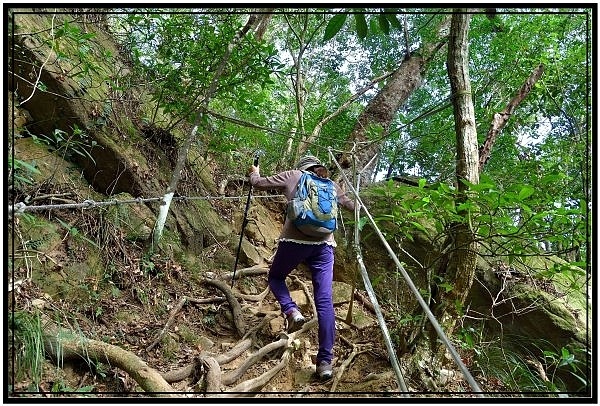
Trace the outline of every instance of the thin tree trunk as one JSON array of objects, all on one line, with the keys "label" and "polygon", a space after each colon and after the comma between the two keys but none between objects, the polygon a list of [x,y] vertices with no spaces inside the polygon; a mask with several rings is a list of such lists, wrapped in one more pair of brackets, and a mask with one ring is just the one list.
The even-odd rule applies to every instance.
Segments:
[{"label": "thin tree trunk", "polygon": [[[355,152],[356,158],[359,163],[364,165],[380,152],[381,140],[386,138],[391,124],[397,111],[406,101],[409,97],[422,83],[422,74],[425,63],[424,57],[418,56],[413,56],[404,60],[400,66],[389,78],[382,90],[378,93],[361,114],[350,135],[346,150],[352,150],[353,145],[359,145]],[[350,155],[341,157],[340,162],[343,167],[349,167]],[[373,170],[373,166],[364,173],[363,179],[370,180]],[[375,137],[379,142],[372,141]]]},{"label": "thin tree trunk", "polygon": [[[457,143],[456,162],[456,172],[458,187],[457,207],[468,199],[469,187],[464,182],[479,183],[477,137],[475,118],[468,67],[468,34],[471,15],[463,9],[457,9],[453,15],[451,24],[447,63],[448,73],[451,85]],[[438,315],[447,334],[451,334],[457,321],[461,315],[461,307],[469,293],[473,280],[476,266],[477,252],[477,243],[470,218],[475,214],[467,208],[460,213],[464,220],[458,223],[450,230],[453,242],[453,248],[444,277],[445,281],[454,286],[450,291],[441,293],[442,313]]]},{"label": "thin tree trunk", "polygon": [[[298,54],[296,55],[290,53],[294,63],[295,70],[295,74],[292,78],[293,89],[295,97],[296,113],[296,129],[300,136],[304,138],[305,129],[304,116],[306,100],[307,100],[307,92],[304,79],[304,70],[302,64],[304,53],[308,47],[314,33],[307,38],[308,16],[304,15],[303,25],[298,32],[294,29],[293,25],[286,15],[285,17],[290,29],[298,42]],[[301,142],[296,149],[296,154],[292,157],[295,161],[299,156]]]},{"label": "thin tree trunk", "polygon": [[368,91],[372,89],[376,84],[392,75],[392,73],[387,73],[374,79],[368,84],[355,93],[334,112],[322,119],[314,128],[310,136],[300,142],[298,149],[298,155],[305,153],[309,146],[316,141],[320,134],[321,130],[324,125],[347,109],[351,104]]}]

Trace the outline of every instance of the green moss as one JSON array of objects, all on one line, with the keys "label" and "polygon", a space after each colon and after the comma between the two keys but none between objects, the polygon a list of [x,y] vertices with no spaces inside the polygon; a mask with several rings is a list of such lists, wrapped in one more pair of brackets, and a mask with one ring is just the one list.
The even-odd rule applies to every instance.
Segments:
[{"label": "green moss", "polygon": [[118,310],[116,314],[115,315],[115,320],[124,322],[125,323],[129,323],[135,321],[138,317],[136,314],[128,310]]},{"label": "green moss", "polygon": [[162,354],[165,359],[172,361],[176,359],[176,355],[180,352],[181,346],[170,334],[166,334],[161,340],[162,350]]},{"label": "green moss", "polygon": [[179,329],[178,333],[184,342],[194,346],[197,346],[201,341],[200,337],[191,330],[188,326],[184,325],[182,325]]},{"label": "green moss", "polygon": [[[153,225],[155,221],[154,215],[148,207],[142,204],[119,204],[106,207],[106,216],[113,225],[123,230],[126,239],[133,241],[143,241],[150,238]],[[124,201],[129,201],[134,199],[129,193],[120,193],[120,194],[112,196],[115,200]]]},{"label": "green moss", "polygon": [[582,342],[585,342],[583,335],[585,331],[585,326],[575,318],[569,305],[563,298],[557,298],[541,290],[537,287],[525,284],[514,284],[509,289],[509,294],[519,301],[525,303],[538,303],[537,309],[548,317],[548,318],[556,328],[565,331],[574,333],[579,339],[583,338]]}]

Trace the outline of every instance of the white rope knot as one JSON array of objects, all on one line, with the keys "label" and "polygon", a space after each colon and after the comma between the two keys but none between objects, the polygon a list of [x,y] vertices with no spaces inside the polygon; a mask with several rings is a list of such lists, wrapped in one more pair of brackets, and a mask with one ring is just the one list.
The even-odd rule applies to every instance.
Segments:
[{"label": "white rope knot", "polygon": [[95,201],[90,199],[86,199],[88,200],[84,200],[82,204],[88,207],[85,208],[90,208],[94,206],[95,205]]},{"label": "white rope knot", "polygon": [[[12,212],[16,215],[19,215],[24,213],[25,212],[26,204],[23,202],[19,202],[13,206],[9,206],[9,208],[12,208]],[[11,212],[11,210],[8,211]]]}]

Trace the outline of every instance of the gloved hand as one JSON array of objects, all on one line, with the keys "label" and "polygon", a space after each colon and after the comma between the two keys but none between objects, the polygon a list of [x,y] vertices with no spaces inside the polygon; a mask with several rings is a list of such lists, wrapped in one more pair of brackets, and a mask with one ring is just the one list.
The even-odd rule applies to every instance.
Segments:
[{"label": "gloved hand", "polygon": [[249,177],[250,175],[251,174],[255,172],[255,173],[259,174],[259,167],[257,166],[252,165],[248,170],[249,171],[247,173]]}]

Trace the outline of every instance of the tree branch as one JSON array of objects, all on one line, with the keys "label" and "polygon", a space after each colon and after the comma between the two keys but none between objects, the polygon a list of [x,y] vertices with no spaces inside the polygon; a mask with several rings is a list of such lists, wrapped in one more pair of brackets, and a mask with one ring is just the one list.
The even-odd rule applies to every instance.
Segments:
[{"label": "tree branch", "polygon": [[480,150],[479,161],[479,173],[481,173],[490,156],[492,147],[499,133],[506,125],[509,119],[516,108],[526,97],[544,72],[544,65],[540,63],[533,71],[521,87],[517,93],[509,102],[503,111],[499,113],[495,113],[484,143]]}]

